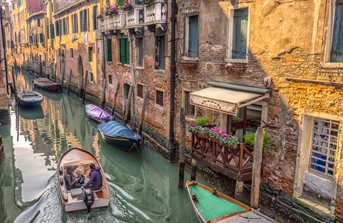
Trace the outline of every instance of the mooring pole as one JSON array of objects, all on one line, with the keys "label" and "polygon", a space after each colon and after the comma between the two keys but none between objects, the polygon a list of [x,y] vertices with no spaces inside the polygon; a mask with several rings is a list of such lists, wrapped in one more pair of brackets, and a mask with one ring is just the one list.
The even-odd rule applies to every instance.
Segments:
[{"label": "mooring pole", "polygon": [[145,113],[147,105],[148,97],[149,93],[150,92],[146,91],[143,98],[143,102],[141,114],[141,118],[138,130],[139,135],[141,135],[143,127]]},{"label": "mooring pole", "polygon": [[197,161],[194,159],[192,159],[191,166],[191,181],[196,181],[197,164]]},{"label": "mooring pole", "polygon": [[116,91],[114,97],[113,105],[112,106],[111,115],[113,116],[115,112],[115,110],[116,102],[119,90],[120,84],[120,83],[118,80],[116,87]]},{"label": "mooring pole", "polygon": [[180,112],[180,131],[179,154],[179,182],[178,186],[179,188],[183,188],[184,184],[184,180],[185,164],[185,153],[184,155],[185,147],[186,129],[186,125],[184,108],[181,107]]},{"label": "mooring pole", "polygon": [[131,97],[133,89],[133,88],[132,84],[129,89],[127,101],[126,102],[125,111],[124,124],[126,125],[128,121],[130,110],[131,101]]},{"label": "mooring pole", "polygon": [[102,34],[103,38],[103,65],[102,69],[103,75],[103,92],[101,104],[100,106],[103,108],[104,108],[106,101],[106,85],[107,87],[106,80],[106,66],[105,49],[105,33]]},{"label": "mooring pole", "polygon": [[260,187],[261,177],[261,166],[262,164],[263,146],[264,129],[260,127],[259,127],[255,135],[254,149],[253,156],[254,161],[253,162],[252,184],[251,193],[251,199],[250,203],[253,208],[258,208],[259,200]]}]

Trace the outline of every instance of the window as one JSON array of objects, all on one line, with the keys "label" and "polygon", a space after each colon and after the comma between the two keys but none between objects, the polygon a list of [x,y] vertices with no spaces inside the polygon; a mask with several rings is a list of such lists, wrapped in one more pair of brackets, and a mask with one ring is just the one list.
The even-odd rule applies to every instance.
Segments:
[{"label": "window", "polygon": [[120,63],[123,64],[130,64],[130,45],[128,39],[129,38],[122,38],[120,39],[119,40],[119,46],[120,50],[119,55]]},{"label": "window", "polygon": [[89,31],[89,12],[88,14],[89,10],[88,9],[84,9],[86,10],[83,10],[79,12],[80,14],[80,31],[83,32]]},{"label": "window", "polygon": [[78,18],[76,13],[72,15],[72,32],[74,33],[78,33]]},{"label": "window", "polygon": [[165,36],[157,36],[156,39],[156,53],[155,64],[155,68],[158,69],[164,70],[165,68]]},{"label": "window", "polygon": [[58,52],[58,57],[61,57],[61,49],[59,47]]},{"label": "window", "polygon": [[90,81],[93,82],[94,81],[94,77],[92,72],[89,71],[89,73]]},{"label": "window", "polygon": [[141,84],[137,84],[137,97],[143,98],[143,85]]},{"label": "window", "polygon": [[74,54],[73,49],[72,47],[70,50],[70,58],[74,58]]},{"label": "window", "polygon": [[97,6],[93,6],[93,30],[96,30],[97,28]]},{"label": "window", "polygon": [[334,13],[335,13],[334,18],[333,24],[332,43],[331,49],[330,62],[343,62],[343,22],[342,24],[343,18],[343,0],[336,0],[335,8]]},{"label": "window", "polygon": [[93,61],[93,47],[88,47],[88,51],[89,61]]},{"label": "window", "polygon": [[112,75],[108,75],[108,80],[109,84],[112,84]]},{"label": "window", "polygon": [[38,18],[37,21],[37,26],[40,27],[40,18]]},{"label": "window", "polygon": [[163,91],[157,90],[156,91],[156,104],[161,105],[159,106],[163,106]]},{"label": "window", "polygon": [[60,36],[60,21],[58,20],[55,22],[56,36]]},{"label": "window", "polygon": [[40,43],[43,44],[44,44],[44,34],[42,33],[40,33]]},{"label": "window", "polygon": [[315,118],[314,121],[313,127],[312,140],[310,160],[310,169],[315,172],[329,176],[333,176],[335,172],[334,168],[335,164],[335,159],[337,144],[338,133],[339,127],[339,122],[326,119]]},{"label": "window", "polygon": [[52,24],[50,24],[50,38],[53,39],[54,39],[55,35],[54,25]]},{"label": "window", "polygon": [[232,59],[246,59],[247,49],[247,38],[248,18],[248,8],[243,8],[241,9],[236,9],[235,8],[233,18],[234,16],[233,23],[233,30],[232,49]]},{"label": "window", "polygon": [[187,19],[188,24],[188,29],[186,29],[186,56],[189,57],[198,57],[198,15],[192,15],[194,16],[189,16]]},{"label": "window", "polygon": [[194,116],[195,112],[195,106],[190,104],[190,92],[188,91],[184,91],[184,103],[185,115]]},{"label": "window", "polygon": [[143,38],[137,38],[136,41],[137,46],[136,47],[137,62],[137,66],[142,67],[143,67]]},{"label": "window", "polygon": [[112,61],[112,39],[106,39],[105,44],[105,57],[106,61]]}]

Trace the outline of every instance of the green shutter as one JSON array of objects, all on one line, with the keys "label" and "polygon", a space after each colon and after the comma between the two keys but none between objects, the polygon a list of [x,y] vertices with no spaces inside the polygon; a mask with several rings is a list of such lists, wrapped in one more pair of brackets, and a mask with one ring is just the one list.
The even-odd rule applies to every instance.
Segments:
[{"label": "green shutter", "polygon": [[198,55],[198,15],[194,15],[196,16],[190,16],[189,19],[189,27],[188,50],[188,56],[191,57],[197,57]]},{"label": "green shutter", "polygon": [[126,50],[126,54],[125,52],[126,58],[126,62],[125,60],[126,63],[124,64],[130,64],[130,44],[128,40],[128,38],[126,38],[125,40]]},{"label": "green shutter", "polygon": [[112,39],[107,39],[107,47],[108,61],[112,61]]},{"label": "green shutter", "polygon": [[120,63],[125,64],[125,40],[123,39],[119,39],[120,49]]}]

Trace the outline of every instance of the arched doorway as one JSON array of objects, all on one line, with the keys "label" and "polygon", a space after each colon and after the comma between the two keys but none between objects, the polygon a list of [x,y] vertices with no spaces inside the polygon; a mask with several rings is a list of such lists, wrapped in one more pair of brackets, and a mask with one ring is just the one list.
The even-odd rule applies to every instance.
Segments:
[{"label": "arched doorway", "polygon": [[83,64],[81,54],[78,58],[78,69],[79,79],[78,88],[80,89],[79,92],[79,97],[82,97],[84,92],[84,77]]}]

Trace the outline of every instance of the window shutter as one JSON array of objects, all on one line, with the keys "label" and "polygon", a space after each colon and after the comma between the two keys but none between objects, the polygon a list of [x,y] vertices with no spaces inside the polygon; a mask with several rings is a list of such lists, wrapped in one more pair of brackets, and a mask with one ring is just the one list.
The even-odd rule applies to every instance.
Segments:
[{"label": "window shutter", "polygon": [[234,22],[233,39],[232,58],[237,59],[246,59],[246,54],[247,38],[247,34],[248,14],[248,10],[249,9],[246,8],[242,9],[238,9],[234,11]]},{"label": "window shutter", "polygon": [[189,19],[189,28],[188,51],[188,56],[191,57],[197,57],[198,55],[198,17],[197,15],[195,16],[190,16]]},{"label": "window shutter", "polygon": [[126,45],[125,43],[126,47],[125,46],[126,50],[126,54],[125,52],[126,58],[126,62],[125,60],[126,63],[124,64],[130,64],[130,44],[127,37],[126,39],[125,37],[125,41]]},{"label": "window shutter", "polygon": [[139,53],[138,64],[139,66],[143,66],[143,40],[144,39],[140,38],[138,40],[138,47]]},{"label": "window shutter", "polygon": [[165,69],[165,36],[161,36],[160,38],[159,36],[159,68],[161,69]]},{"label": "window shutter", "polygon": [[333,62],[343,62],[343,0],[337,0],[336,5],[333,33],[332,42],[331,54],[330,61]]},{"label": "window shutter", "polygon": [[96,30],[97,28],[97,6],[93,6],[93,30]]},{"label": "window shutter", "polygon": [[125,44],[124,39],[120,38],[122,39],[119,39],[120,49],[120,63],[124,64],[125,62]]},{"label": "window shutter", "polygon": [[112,61],[112,39],[107,39],[107,44],[108,44],[107,49],[108,53],[107,51],[108,57],[108,61]]}]

